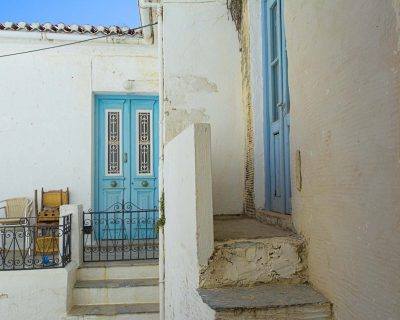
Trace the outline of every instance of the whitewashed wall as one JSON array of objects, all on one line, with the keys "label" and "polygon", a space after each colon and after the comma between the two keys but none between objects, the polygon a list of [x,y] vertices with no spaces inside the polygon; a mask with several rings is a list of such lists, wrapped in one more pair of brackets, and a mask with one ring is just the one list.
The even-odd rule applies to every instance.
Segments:
[{"label": "whitewashed wall", "polygon": [[237,32],[226,5],[226,0],[208,1],[183,0],[178,1],[164,0],[164,40],[166,135],[166,140],[169,141],[190,124],[196,122],[209,122],[213,131],[212,144],[213,193],[214,214],[242,213],[243,201],[244,177],[244,128],[245,120],[241,100],[240,50]]},{"label": "whitewashed wall", "polygon": [[167,144],[165,151],[165,204],[166,214],[165,237],[165,294],[166,320],[207,320],[215,318],[215,312],[203,303],[197,291],[199,287],[200,269],[207,265],[208,259],[211,255],[214,247],[212,201],[210,141],[210,126],[206,124],[196,124],[190,126]]},{"label": "whitewashed wall", "polygon": [[296,228],[306,237],[308,244],[308,257],[310,280],[333,304],[336,320],[353,320],[400,319],[400,145],[400,37],[400,2],[396,0],[344,0],[328,1],[312,0],[308,1],[286,0],[285,5],[291,111],[291,151],[301,150],[303,187],[300,192],[293,186],[293,209]]},{"label": "whitewashed wall", "polygon": [[[93,93],[145,93],[158,94],[158,66],[156,46],[140,44],[138,39],[123,39],[118,41],[110,39],[30,54],[0,59],[0,198],[23,196],[33,197],[33,190],[42,186],[46,189],[70,187],[71,201],[75,203],[82,203],[86,209],[91,203],[92,165]],[[86,38],[85,36],[53,35],[42,36],[38,33],[0,31],[0,55],[59,44]],[[131,89],[127,90],[124,85],[127,80],[135,80]]]},{"label": "whitewashed wall", "polygon": [[0,318],[10,320],[30,319],[35,320],[51,320],[66,319],[68,308],[71,306],[72,288],[75,281],[76,267],[75,263],[71,263],[65,268],[40,270],[8,271],[0,272]]}]

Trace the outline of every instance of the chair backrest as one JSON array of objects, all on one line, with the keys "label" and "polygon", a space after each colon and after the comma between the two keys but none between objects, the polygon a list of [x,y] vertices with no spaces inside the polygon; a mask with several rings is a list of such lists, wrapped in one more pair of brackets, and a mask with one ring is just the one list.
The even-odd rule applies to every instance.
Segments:
[{"label": "chair backrest", "polygon": [[31,206],[31,202],[29,199],[25,198],[12,198],[14,199],[9,199],[5,200],[6,204],[5,208],[6,218],[21,218],[26,217],[30,214]]},{"label": "chair backrest", "polygon": [[69,188],[65,191],[62,190],[58,190],[44,191],[42,187],[42,189],[41,206],[42,210],[46,208],[58,208],[62,205],[69,204]]}]

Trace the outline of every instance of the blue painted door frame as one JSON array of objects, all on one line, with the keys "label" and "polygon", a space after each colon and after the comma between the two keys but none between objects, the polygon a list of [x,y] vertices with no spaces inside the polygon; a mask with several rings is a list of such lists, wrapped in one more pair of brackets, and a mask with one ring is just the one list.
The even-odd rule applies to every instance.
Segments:
[{"label": "blue painted door frame", "polygon": [[263,0],[262,17],[263,15],[263,43],[264,81],[265,121],[265,157],[266,179],[266,202],[265,207],[269,210],[284,213],[291,213],[291,207],[290,153],[290,107],[287,72],[287,59],[283,12],[284,0]]},{"label": "blue painted door frame", "polygon": [[[95,211],[106,211],[116,203],[133,203],[133,208],[148,209],[157,208],[158,197],[158,98],[153,96],[111,96],[99,95],[95,97],[94,122],[94,200],[93,207]],[[140,229],[146,230],[146,228],[137,228],[129,238],[139,238],[144,237],[149,238],[149,234],[143,235],[138,234]],[[108,236],[110,238],[119,238],[123,236],[116,233]],[[122,230],[122,228],[115,228],[115,230]]]}]

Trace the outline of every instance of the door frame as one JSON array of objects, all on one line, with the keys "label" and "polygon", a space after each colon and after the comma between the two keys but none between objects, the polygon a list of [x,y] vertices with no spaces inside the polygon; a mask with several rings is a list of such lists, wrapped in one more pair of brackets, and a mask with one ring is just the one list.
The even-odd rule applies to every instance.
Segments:
[{"label": "door frame", "polygon": [[[92,168],[91,172],[92,176],[91,181],[91,199],[90,201],[92,210],[96,210],[97,207],[96,200],[99,199],[99,186],[98,171],[97,169],[99,165],[98,160],[99,162],[98,152],[99,154],[98,133],[98,124],[98,117],[99,101],[103,99],[112,100],[120,100],[124,99],[133,100],[133,99],[140,100],[153,100],[157,101],[157,107],[152,113],[152,121],[159,118],[154,116],[154,113],[159,111],[159,96],[155,94],[123,94],[121,93],[117,94],[109,93],[94,93],[93,96],[92,119],[92,151],[91,164]],[[154,141],[154,132],[152,136],[153,149],[153,160],[154,162],[156,155],[158,158],[158,152],[154,152],[154,150],[158,147],[158,141]],[[156,129],[159,130],[159,122],[153,124]],[[158,172],[158,167],[157,169],[152,166],[152,174],[155,170]],[[157,173],[156,180],[158,185],[158,175]],[[158,191],[158,186],[157,184],[156,188]],[[136,162],[136,159],[132,160]],[[123,135],[123,132],[120,133]],[[156,145],[153,143],[157,143]],[[136,149],[135,152],[136,155]]]},{"label": "door frame", "polygon": [[[263,110],[264,124],[263,128],[264,140],[264,144],[265,192],[264,194],[265,198],[264,208],[268,210],[272,210],[271,189],[271,161],[270,157],[271,147],[271,121],[269,95],[269,81],[268,70],[269,56],[268,39],[269,37],[267,25],[268,21],[267,20],[268,0],[261,0],[261,20],[262,52],[263,96]],[[292,210],[291,205],[291,198],[288,193],[291,187],[291,177],[285,174],[283,183],[284,205],[284,214],[290,214]],[[287,99],[287,104],[289,104],[290,100],[288,84],[287,67],[287,55],[283,58],[281,57],[282,68],[287,72],[282,72],[283,84],[282,88],[280,88],[282,96]],[[285,172],[287,169],[290,174],[290,147],[285,141],[287,140],[290,145],[290,133],[288,137],[283,136],[284,145],[283,146],[283,168]],[[283,126],[290,125],[290,118],[289,120],[286,113],[282,118]],[[286,40],[285,29],[281,27],[281,36]],[[281,6],[280,10],[284,11],[284,0],[281,0]],[[287,155],[288,159],[285,159],[285,152]],[[286,130],[282,130],[283,135]]]}]

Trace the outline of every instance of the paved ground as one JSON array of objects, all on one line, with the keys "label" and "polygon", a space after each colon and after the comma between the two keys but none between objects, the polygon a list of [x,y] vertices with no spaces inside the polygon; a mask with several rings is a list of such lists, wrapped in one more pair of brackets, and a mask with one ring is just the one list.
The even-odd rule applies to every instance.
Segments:
[{"label": "paved ground", "polygon": [[283,230],[278,227],[259,222],[256,219],[250,218],[244,215],[218,215],[214,217],[214,237],[215,241],[222,241],[240,239],[253,239],[277,237],[288,236],[295,234],[291,231]]}]

